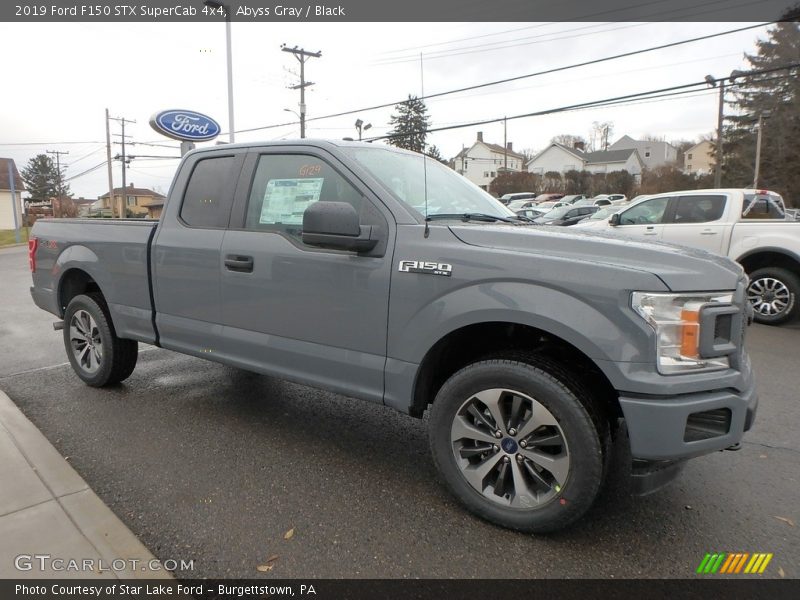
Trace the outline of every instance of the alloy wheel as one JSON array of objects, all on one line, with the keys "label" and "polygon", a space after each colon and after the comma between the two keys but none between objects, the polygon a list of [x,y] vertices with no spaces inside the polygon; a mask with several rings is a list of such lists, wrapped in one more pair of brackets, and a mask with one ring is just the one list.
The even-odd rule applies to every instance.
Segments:
[{"label": "alloy wheel", "polygon": [[791,297],[791,293],[787,285],[778,279],[771,277],[762,277],[751,282],[748,291],[748,299],[757,313],[766,316],[773,316],[778,315],[785,311],[790,303]]},{"label": "alloy wheel", "polygon": [[103,356],[103,346],[100,332],[94,319],[86,310],[81,309],[75,312],[70,320],[69,328],[69,338],[72,351],[77,363],[81,369],[88,373],[95,373],[100,367]]},{"label": "alloy wheel", "polygon": [[570,459],[566,439],[559,423],[547,408],[531,397],[514,390],[496,388],[482,391],[469,397],[457,411],[451,427],[451,441],[454,457],[462,475],[477,492],[498,505],[519,509],[531,509],[548,502],[560,492],[569,477]]}]

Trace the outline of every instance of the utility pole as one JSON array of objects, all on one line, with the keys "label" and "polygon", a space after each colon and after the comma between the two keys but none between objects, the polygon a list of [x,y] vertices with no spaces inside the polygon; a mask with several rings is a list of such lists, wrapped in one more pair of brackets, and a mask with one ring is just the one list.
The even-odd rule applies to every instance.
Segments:
[{"label": "utility pole", "polygon": [[[116,118],[112,117],[111,119],[121,123],[121,134],[113,134],[116,136],[121,138],[121,153],[120,158],[122,165],[122,195],[120,211],[120,218],[124,218],[126,213],[126,208],[127,204],[126,200],[127,196],[126,170],[127,164],[127,159],[125,147],[125,139],[131,137],[125,135],[125,123],[131,123],[135,124],[136,120],[129,120],[123,117]],[[112,206],[114,201],[112,188],[112,196],[111,200]],[[112,207],[112,216],[114,211]]]},{"label": "utility pole", "polygon": [[281,47],[281,51],[292,53],[300,64],[300,84],[290,87],[289,89],[300,89],[300,114],[301,138],[305,138],[305,117],[306,113],[305,94],[305,88],[313,85],[313,82],[306,82],[305,79],[304,67],[305,63],[308,59],[313,57],[317,58],[321,57],[321,51],[315,52],[309,52],[299,47],[289,48],[284,43]]},{"label": "utility pole", "polygon": [[508,118],[504,117],[504,147],[504,172],[507,172],[508,153],[507,148],[508,150],[507,135],[507,119]]},{"label": "utility pole", "polygon": [[56,157],[57,175],[56,204],[58,208],[58,214],[55,214],[55,206],[54,209],[54,217],[61,217],[61,200],[63,193],[62,175],[60,165],[60,155],[69,155],[69,151],[51,151],[47,150],[46,153],[57,156]]},{"label": "utility pole", "polygon": [[723,148],[723,128],[724,106],[725,78],[719,80],[718,122],[717,129],[717,147],[715,165],[715,173],[714,188],[721,188]]},{"label": "utility pole", "polygon": [[753,188],[755,189],[759,188],[760,165],[762,138],[762,131],[764,120],[770,117],[772,111],[766,110],[759,114],[758,123],[755,164],[754,171],[754,179]]},{"label": "utility pole", "polygon": [[106,132],[106,146],[109,193],[109,201],[112,211],[111,217],[114,218],[113,197],[114,199],[113,184],[113,174],[112,165],[111,148],[110,125],[109,109],[105,108]]}]

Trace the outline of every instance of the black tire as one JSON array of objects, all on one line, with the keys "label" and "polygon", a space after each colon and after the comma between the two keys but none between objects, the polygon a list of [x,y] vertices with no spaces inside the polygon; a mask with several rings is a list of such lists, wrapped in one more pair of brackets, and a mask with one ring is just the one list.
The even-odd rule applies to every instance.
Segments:
[{"label": "black tire", "polygon": [[770,325],[777,325],[792,321],[800,312],[800,279],[794,272],[778,267],[767,267],[754,271],[749,275],[750,283],[747,293],[748,299],[754,307],[754,320],[759,323]]},{"label": "black tire", "polygon": [[[109,315],[107,306],[102,295],[98,293],[79,295],[71,300],[65,312],[63,336],[66,353],[74,371],[88,386],[101,387],[118,383],[129,377],[135,369],[138,356],[138,345],[136,341],[118,338]],[[76,337],[72,325],[74,318],[81,322],[82,326],[85,315],[89,316],[95,325],[91,329],[91,348],[85,349],[82,333]],[[79,356],[83,350],[87,351],[84,358],[88,363],[83,362]],[[96,347],[98,352],[94,353]]]},{"label": "black tire", "polygon": [[[579,382],[547,359],[530,356],[522,360],[497,358],[473,363],[460,370],[447,380],[438,393],[432,406],[430,420],[430,441],[434,461],[446,485],[458,500],[479,517],[501,526],[525,532],[542,533],[562,529],[579,519],[594,503],[604,479],[604,446],[608,438],[608,423]],[[519,428],[516,450],[509,454],[507,439],[512,429],[504,423],[499,447],[479,457],[464,458],[463,452],[473,453],[474,447],[465,448],[465,441],[455,441],[455,419],[472,419],[468,405],[474,402],[477,394],[499,389],[517,392],[499,402],[508,407],[519,398],[536,401],[530,407],[538,412],[543,407],[554,425],[545,429],[537,428],[538,435],[522,434],[527,427],[527,420],[517,420]],[[515,508],[516,478],[524,475],[526,463],[523,439],[528,440],[528,452],[536,439],[552,438],[559,433],[564,444],[557,452],[566,453],[568,470],[562,485],[556,485],[558,478],[550,476],[552,489],[539,494],[534,506],[527,494],[531,487],[523,487]],[[481,482],[482,492],[468,481],[466,475],[470,467],[487,464],[497,456],[513,471],[514,488],[512,493],[500,496],[497,489],[501,476],[499,470],[493,483],[485,483],[496,475],[491,474]],[[514,460],[523,461],[513,469]],[[463,465],[477,459],[476,464]],[[548,475],[548,471],[540,471],[540,475]],[[509,490],[507,482],[501,487]]]}]

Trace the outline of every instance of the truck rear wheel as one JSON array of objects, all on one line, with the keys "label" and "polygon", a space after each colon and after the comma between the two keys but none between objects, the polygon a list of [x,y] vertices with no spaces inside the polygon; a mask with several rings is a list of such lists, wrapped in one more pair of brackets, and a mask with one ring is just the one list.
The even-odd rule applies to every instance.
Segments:
[{"label": "truck rear wheel", "polygon": [[791,271],[776,267],[766,267],[755,271],[750,274],[750,282],[747,292],[747,297],[754,310],[754,321],[764,324],[776,325],[791,321],[798,313],[798,299],[800,295],[800,278]]},{"label": "truck rear wheel", "polygon": [[600,432],[604,429],[587,396],[554,364],[533,357],[526,361],[498,359],[476,362],[455,373],[440,389],[431,409],[430,440],[434,460],[448,488],[473,513],[498,525],[526,532],[547,532],[560,529],[576,521],[592,506],[602,484],[604,459]]},{"label": "truck rear wheel", "polygon": [[63,333],[66,352],[72,367],[76,374],[87,384],[93,387],[101,387],[121,382],[132,374],[137,362],[138,352],[137,341],[118,338],[113,327],[104,298],[99,293],[75,296],[70,302],[65,312]]}]

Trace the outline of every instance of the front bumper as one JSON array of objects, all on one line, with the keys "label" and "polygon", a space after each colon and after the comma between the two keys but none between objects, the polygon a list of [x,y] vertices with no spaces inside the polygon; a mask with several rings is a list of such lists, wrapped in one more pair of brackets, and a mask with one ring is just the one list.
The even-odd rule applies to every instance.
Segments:
[{"label": "front bumper", "polygon": [[[742,390],[728,389],[681,394],[667,397],[640,396],[621,393],[619,400],[629,433],[631,454],[634,459],[657,460],[677,460],[694,457],[730,447],[739,443],[745,431],[749,430],[754,420],[758,402],[754,379],[747,364]],[[698,439],[692,430],[692,423],[715,420],[714,428],[704,433],[706,439]]]}]

